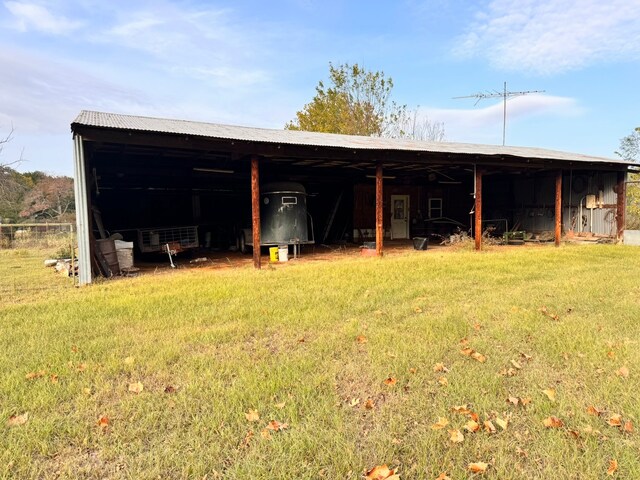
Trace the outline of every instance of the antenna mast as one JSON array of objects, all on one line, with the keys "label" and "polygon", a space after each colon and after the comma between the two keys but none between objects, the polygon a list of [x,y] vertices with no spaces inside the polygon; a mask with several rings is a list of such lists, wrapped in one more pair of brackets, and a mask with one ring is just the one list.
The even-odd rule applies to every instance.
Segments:
[{"label": "antenna mast", "polygon": [[507,99],[514,97],[535,93],[544,93],[544,90],[528,91],[507,91],[507,83],[505,80],[503,92],[495,90],[491,92],[481,93],[465,96],[453,97],[454,99],[471,98],[477,98],[475,105],[477,105],[481,100],[502,97],[503,99],[503,138],[502,145],[505,146],[506,132],[506,127]]}]

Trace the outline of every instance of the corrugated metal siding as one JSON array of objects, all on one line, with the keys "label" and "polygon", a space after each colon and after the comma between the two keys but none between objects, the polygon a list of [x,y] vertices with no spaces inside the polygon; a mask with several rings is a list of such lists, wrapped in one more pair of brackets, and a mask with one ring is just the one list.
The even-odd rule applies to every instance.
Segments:
[{"label": "corrugated metal siding", "polygon": [[[617,195],[614,189],[617,183],[617,173],[597,172],[581,172],[573,175],[565,173],[563,180],[563,231],[573,228],[576,232],[580,231],[579,218],[579,206],[581,201],[583,206],[582,215],[587,223],[581,231],[602,235],[616,235],[616,209]],[[555,176],[514,178],[515,220],[520,221],[520,229],[532,232],[553,231],[555,227]],[[591,211],[584,208],[585,204],[584,198],[588,194],[598,195],[598,190],[602,190],[604,207],[593,209],[593,224],[591,229]]]},{"label": "corrugated metal siding", "polygon": [[605,163],[625,165],[630,164],[621,160],[529,147],[516,147],[443,142],[432,142],[374,137],[368,137],[311,132],[255,128],[179,120],[125,115],[91,111],[82,111],[71,125],[73,132],[76,126],[84,126],[139,131],[189,135],[232,140],[286,144],[376,150],[417,151],[437,153],[447,153],[477,155],[492,155],[499,156],[506,155],[523,158]]}]

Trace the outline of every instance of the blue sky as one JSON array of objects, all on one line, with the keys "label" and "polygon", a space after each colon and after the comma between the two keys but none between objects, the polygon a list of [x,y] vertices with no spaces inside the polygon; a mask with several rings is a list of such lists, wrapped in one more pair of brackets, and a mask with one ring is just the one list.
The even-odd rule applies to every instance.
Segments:
[{"label": "blue sky", "polygon": [[313,96],[317,82],[327,77],[328,63],[357,63],[371,70],[382,70],[394,80],[394,100],[444,124],[447,141],[496,144],[502,143],[502,101],[451,98],[500,89],[506,80],[509,90],[542,90],[546,93],[514,98],[508,102],[507,144],[547,148],[612,157],[621,139],[640,124],[640,0],[488,0],[484,1],[438,0],[333,1],[294,0],[272,1],[0,0],[0,137],[4,137],[14,128],[13,137],[0,156],[0,163],[25,158],[18,170],[42,170],[56,174],[72,174],[72,149],[69,125],[81,109],[166,117],[281,129]]}]

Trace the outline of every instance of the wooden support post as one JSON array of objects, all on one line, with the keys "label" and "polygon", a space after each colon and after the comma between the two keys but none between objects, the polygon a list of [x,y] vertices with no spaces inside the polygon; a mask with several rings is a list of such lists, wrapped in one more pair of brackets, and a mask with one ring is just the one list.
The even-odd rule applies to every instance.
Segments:
[{"label": "wooden support post", "polygon": [[382,162],[378,162],[376,166],[376,219],[375,223],[376,227],[376,253],[379,258],[383,255],[383,239],[384,235],[383,218],[383,169]]},{"label": "wooden support post", "polygon": [[260,219],[260,208],[259,171],[259,164],[258,157],[254,155],[251,158],[251,184],[252,206],[252,230],[253,252],[253,259],[255,269],[261,269],[261,251],[260,244],[261,240]]},{"label": "wooden support post", "polygon": [[562,170],[558,170],[556,174],[555,191],[555,246],[558,247],[560,246],[562,230]]},{"label": "wooden support post", "polygon": [[617,184],[616,188],[617,198],[616,216],[617,238],[619,241],[623,238],[625,226],[626,194],[626,172],[618,172],[617,177]]},{"label": "wooden support post", "polygon": [[481,250],[482,244],[482,171],[476,167],[475,178],[475,205],[474,209],[475,215],[475,227],[474,231],[475,235],[475,250]]}]

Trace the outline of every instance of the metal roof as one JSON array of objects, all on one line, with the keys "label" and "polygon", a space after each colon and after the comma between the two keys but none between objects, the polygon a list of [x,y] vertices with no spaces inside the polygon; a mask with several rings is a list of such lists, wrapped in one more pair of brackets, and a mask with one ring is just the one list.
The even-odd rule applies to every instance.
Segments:
[{"label": "metal roof", "polygon": [[530,147],[521,147],[445,142],[432,142],[389,138],[357,136],[301,131],[258,128],[190,121],[118,114],[83,110],[71,125],[73,131],[76,125],[99,128],[196,136],[208,138],[267,143],[338,148],[361,150],[409,151],[422,152],[498,156],[505,155],[524,158],[578,162],[596,162],[633,165],[633,163],[622,160]]}]

